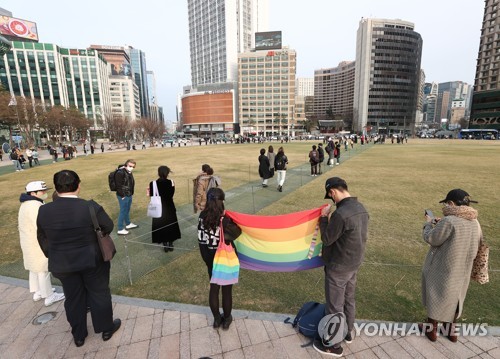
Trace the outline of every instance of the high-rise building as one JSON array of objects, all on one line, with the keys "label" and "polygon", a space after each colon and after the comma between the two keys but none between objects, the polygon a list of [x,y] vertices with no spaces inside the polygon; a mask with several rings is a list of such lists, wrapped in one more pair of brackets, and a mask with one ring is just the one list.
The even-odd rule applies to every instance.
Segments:
[{"label": "high-rise building", "polygon": [[354,132],[365,132],[369,129],[384,128],[390,133],[407,131],[414,133],[420,87],[420,69],[422,50],[422,38],[414,29],[414,23],[400,20],[376,19],[361,19],[357,33],[353,126]]},{"label": "high-rise building", "polygon": [[[354,94],[355,72],[355,61],[342,61],[337,67],[315,70],[314,75],[314,115],[317,120],[342,120],[346,122],[352,122]],[[342,123],[338,128],[345,126]]]},{"label": "high-rise building", "polygon": [[267,31],[268,13],[268,0],[220,0],[216,1],[196,0],[188,0],[189,37],[190,49],[192,86],[196,87],[202,84],[210,84],[228,82],[236,82],[238,74],[238,53],[249,51],[254,47],[254,36],[255,32]]},{"label": "high-rise building", "polygon": [[309,96],[314,96],[314,78],[297,78],[296,81],[296,96],[302,97]]},{"label": "high-rise building", "polygon": [[499,74],[500,68],[500,43],[498,40],[500,36],[500,29],[499,25],[500,17],[500,4],[498,0],[485,0],[485,7],[482,25],[479,48],[477,60],[474,89],[469,127],[472,128],[489,128],[500,129],[500,78]]},{"label": "high-rise building", "polygon": [[471,86],[461,81],[452,81],[450,82],[439,83],[438,88],[437,100],[436,109],[436,118],[438,123],[442,119],[451,119],[451,114],[452,102],[456,99],[465,99],[465,108],[467,109],[469,106],[469,97],[471,90],[470,88]]},{"label": "high-rise building", "polygon": [[142,117],[149,117],[149,103],[148,90],[147,77],[146,58],[146,54],[142,51],[129,46],[126,51],[128,52],[130,58],[130,62],[133,74],[134,80],[138,88],[139,92],[140,108],[140,112]]},{"label": "high-rise building", "polygon": [[92,49],[99,53],[107,62],[109,71],[110,95],[111,97],[112,115],[116,117],[123,117],[132,121],[139,119],[141,116],[141,111],[139,93],[139,89],[135,82],[130,60],[130,56],[124,47],[117,46],[95,45],[91,45],[89,49]]},{"label": "high-rise building", "polygon": [[94,125],[91,130],[102,130],[103,123],[111,114],[111,105],[108,79],[109,75],[106,61],[93,49],[71,49],[61,48],[54,44],[14,41],[12,50],[0,59],[0,81],[12,94],[39,101],[42,106],[51,106],[60,105],[66,107],[75,106],[88,118],[94,120]]},{"label": "high-rise building", "polygon": [[434,123],[440,121],[436,121],[435,116],[437,100],[438,88],[438,84],[434,82],[430,83],[425,83],[424,90],[424,94],[423,115],[424,113],[423,121],[427,123]]},{"label": "high-rise building", "polygon": [[262,136],[283,135],[291,135],[296,124],[294,116],[296,67],[296,50],[284,48],[280,50],[247,52],[238,55],[239,85],[239,123],[244,134],[257,134]]},{"label": "high-rise building", "polygon": [[162,121],[160,117],[156,91],[156,80],[155,75],[153,71],[146,71],[147,79],[146,83],[147,83],[148,106],[148,110],[150,117],[155,121]]}]

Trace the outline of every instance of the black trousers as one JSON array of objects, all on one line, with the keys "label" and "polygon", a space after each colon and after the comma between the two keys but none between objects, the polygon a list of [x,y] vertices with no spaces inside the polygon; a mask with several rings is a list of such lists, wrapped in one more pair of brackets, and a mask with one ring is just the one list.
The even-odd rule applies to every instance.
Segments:
[{"label": "black trousers", "polygon": [[87,306],[91,307],[91,317],[95,333],[112,330],[113,326],[113,316],[111,294],[109,286],[110,270],[110,262],[99,262],[95,268],[88,269],[75,272],[57,273],[52,274],[61,281],[66,299],[65,300],[65,307],[67,319],[72,329],[73,337],[78,340],[84,339],[88,335],[87,326]]}]

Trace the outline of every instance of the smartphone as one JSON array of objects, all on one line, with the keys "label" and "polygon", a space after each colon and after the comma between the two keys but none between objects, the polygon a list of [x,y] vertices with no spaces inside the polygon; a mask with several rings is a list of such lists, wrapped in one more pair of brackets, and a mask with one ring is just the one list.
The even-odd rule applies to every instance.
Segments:
[{"label": "smartphone", "polygon": [[433,213],[430,209],[426,209],[425,211],[425,215],[428,216],[433,219],[434,217]]}]

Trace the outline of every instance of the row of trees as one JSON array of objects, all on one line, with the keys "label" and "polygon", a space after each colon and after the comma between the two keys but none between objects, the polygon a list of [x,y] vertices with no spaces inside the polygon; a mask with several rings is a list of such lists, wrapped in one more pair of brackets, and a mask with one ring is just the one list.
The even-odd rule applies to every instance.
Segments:
[{"label": "row of trees", "polygon": [[[90,141],[96,141],[96,131],[93,138],[88,138],[89,129],[93,124],[93,120],[90,120],[75,107],[67,108],[61,105],[49,106],[38,99],[25,98],[20,96],[12,97],[9,92],[0,89],[0,128],[8,129],[10,140],[14,132],[23,137],[27,146],[31,147],[38,143],[37,139],[43,132],[49,143],[72,141],[83,139]],[[107,137],[113,141],[118,142],[134,139],[153,140],[161,137],[165,130],[164,124],[145,118],[132,122],[121,116],[117,116],[97,125],[103,126],[104,132],[100,135]]]}]

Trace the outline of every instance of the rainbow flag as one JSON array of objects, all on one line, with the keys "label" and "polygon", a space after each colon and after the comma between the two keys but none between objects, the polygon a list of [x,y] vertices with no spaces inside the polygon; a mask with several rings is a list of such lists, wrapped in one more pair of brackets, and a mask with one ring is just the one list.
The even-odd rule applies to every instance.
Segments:
[{"label": "rainbow flag", "polygon": [[276,272],[288,272],[304,270],[324,266],[320,256],[322,244],[318,223],[321,212],[321,208],[275,216],[261,216],[238,213],[226,210],[226,215],[232,219],[241,229],[242,233],[235,241],[241,268],[257,271]]}]

